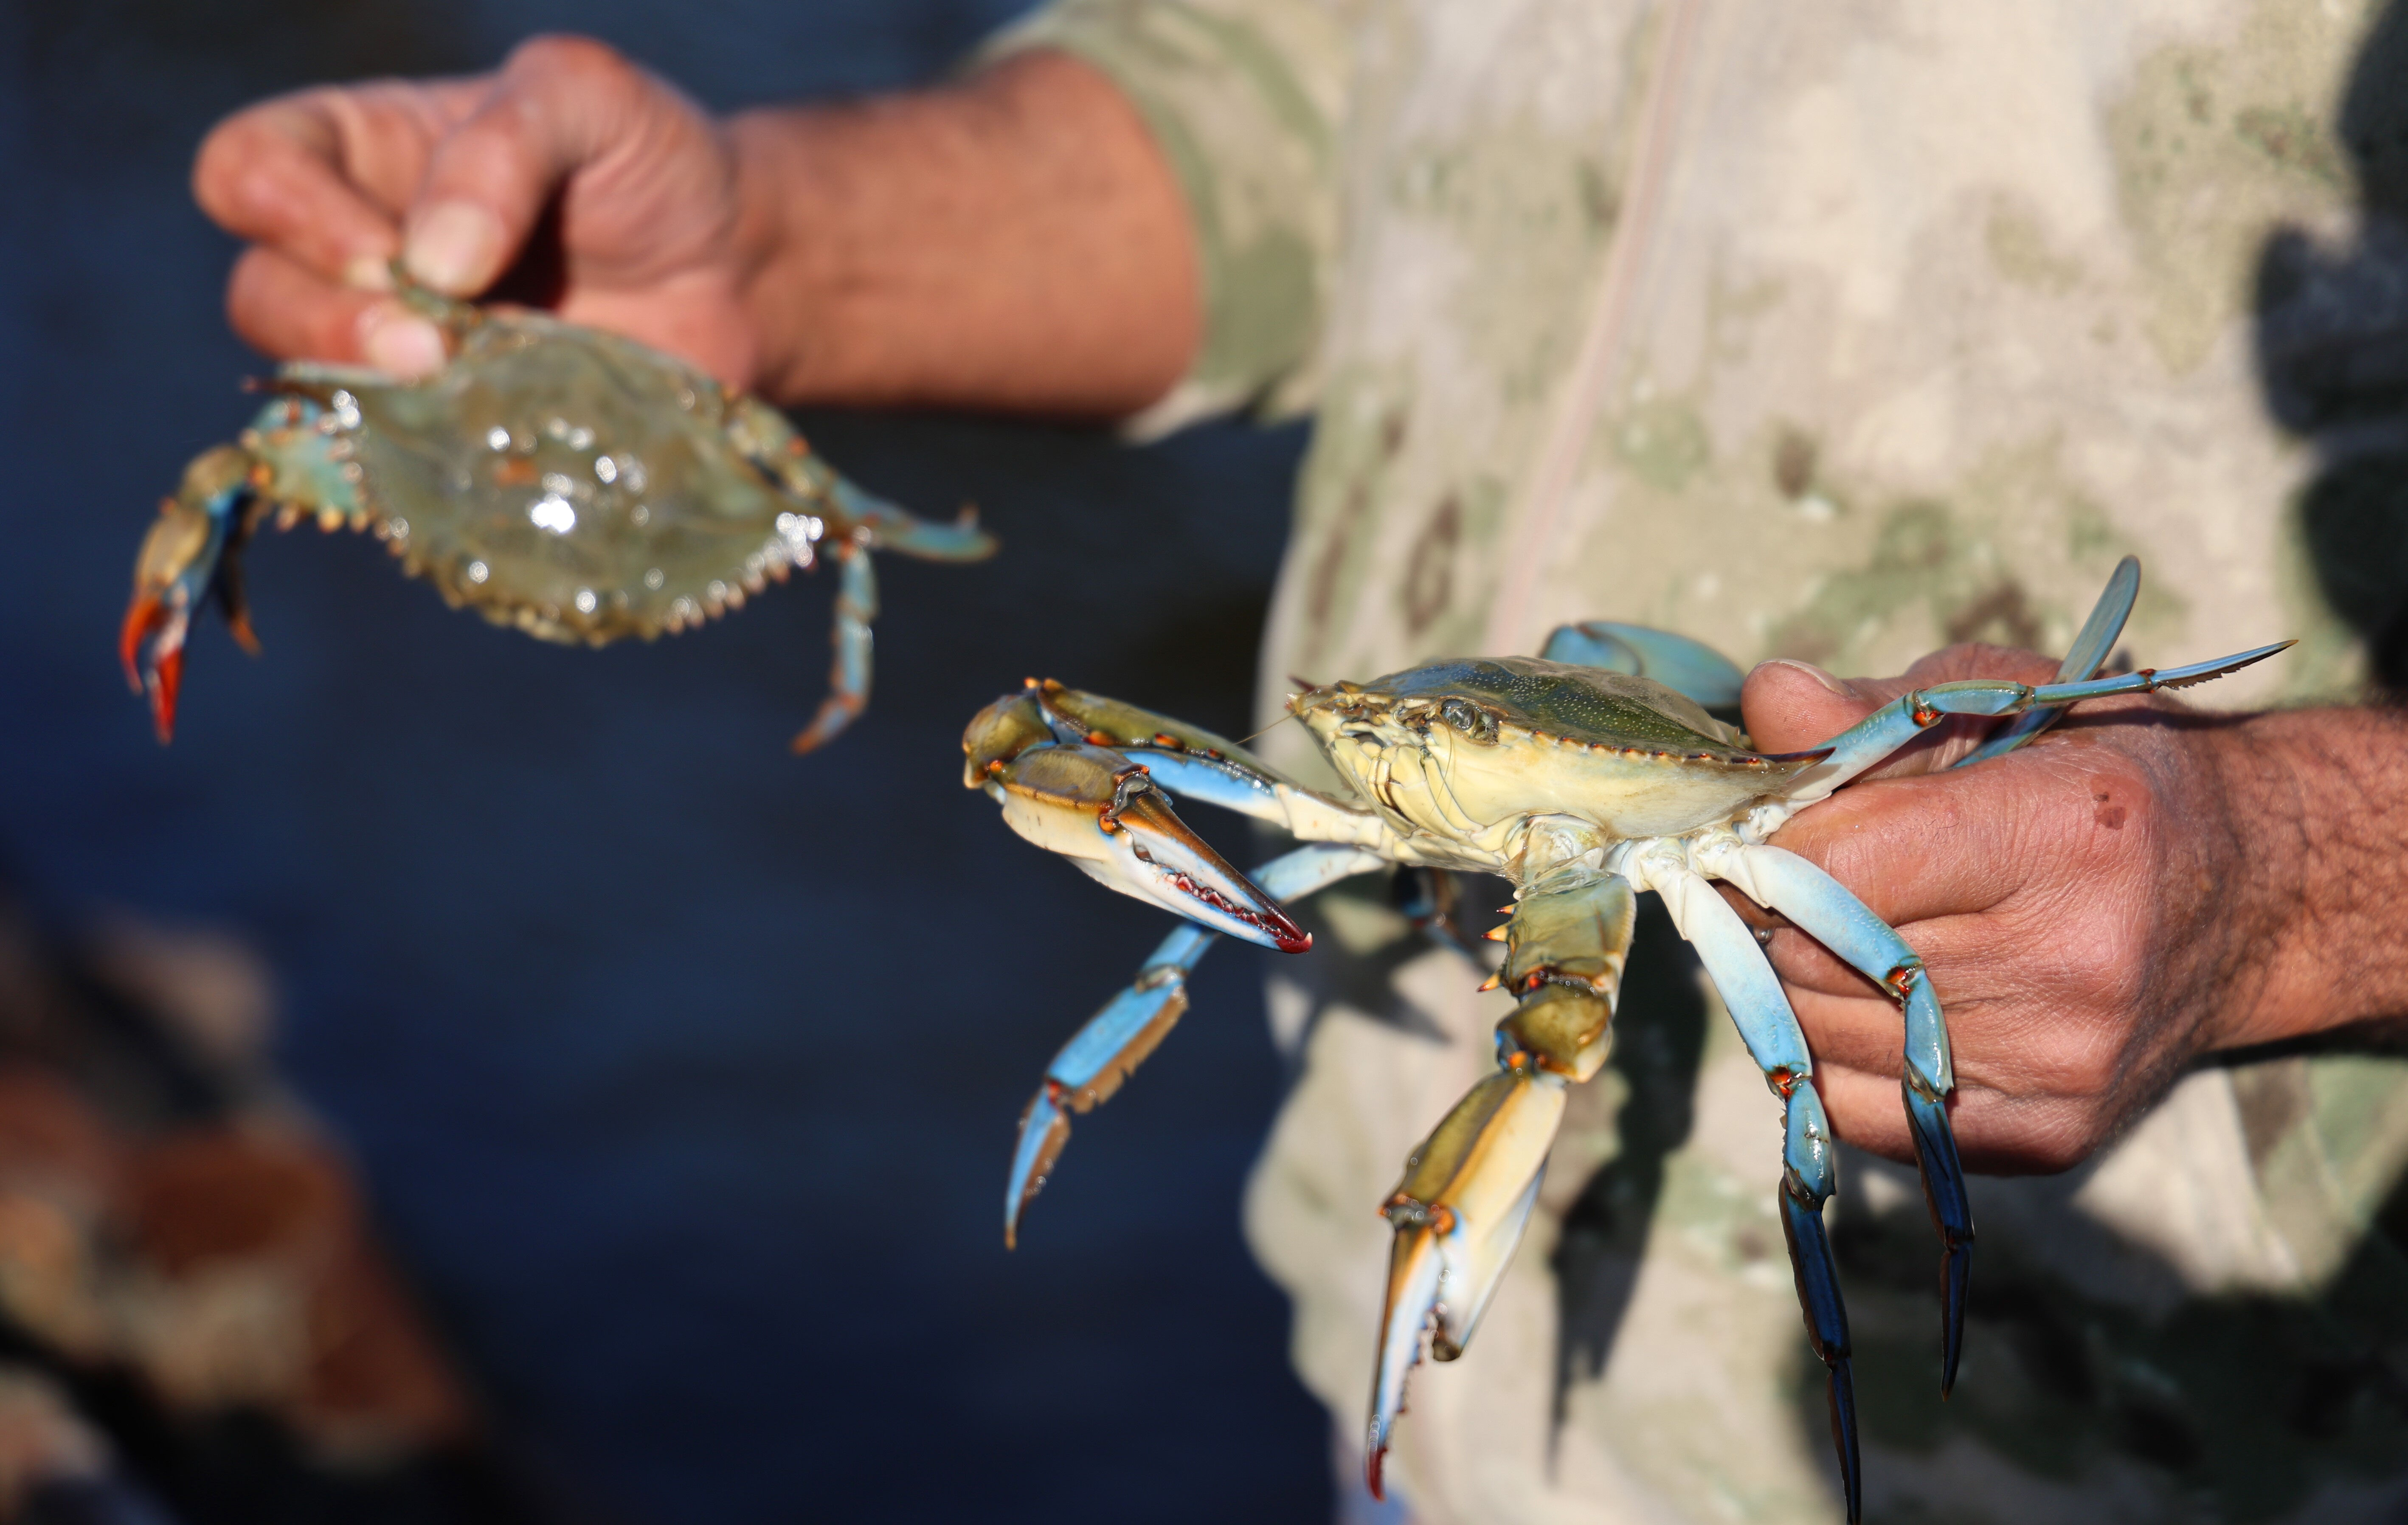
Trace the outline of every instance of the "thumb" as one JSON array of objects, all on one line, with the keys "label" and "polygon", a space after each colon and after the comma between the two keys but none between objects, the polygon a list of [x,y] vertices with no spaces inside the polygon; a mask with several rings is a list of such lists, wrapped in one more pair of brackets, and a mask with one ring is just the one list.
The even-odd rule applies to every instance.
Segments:
[{"label": "thumb", "polygon": [[515,259],[551,200],[569,177],[638,136],[650,93],[641,72],[605,44],[576,37],[538,37],[514,50],[482,103],[436,147],[404,225],[403,257],[412,276],[435,290],[457,296],[474,296],[492,285]]},{"label": "thumb", "polygon": [[1752,742],[1760,751],[1776,753],[1803,750],[1827,741],[1870,714],[1881,701],[1817,667],[1784,657],[1761,663],[1747,675],[1742,693],[1742,718]]}]

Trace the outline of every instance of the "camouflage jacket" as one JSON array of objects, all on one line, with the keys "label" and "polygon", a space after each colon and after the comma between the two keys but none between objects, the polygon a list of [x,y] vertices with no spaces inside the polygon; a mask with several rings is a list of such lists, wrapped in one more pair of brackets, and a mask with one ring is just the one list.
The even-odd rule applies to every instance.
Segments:
[{"label": "camouflage jacket", "polygon": [[[2408,342],[2408,22],[2351,0],[2041,0],[2014,7],[1889,0],[1806,7],[1744,0],[1058,0],[997,44],[1071,49],[1125,88],[1185,184],[1204,256],[1209,338],[1190,377],[1145,423],[1155,428],[1242,405],[1316,420],[1262,666],[1268,720],[1288,673],[1364,678],[1430,655],[1528,649],[1558,620],[1612,616],[1688,632],[1744,661],[1792,655],[1846,672],[1895,672],[1926,649],[1970,638],[2059,651],[2117,557],[2137,551],[2149,578],[2128,639],[2134,662],[2181,661],[2291,634],[2302,646],[2210,696],[2224,704],[2352,694],[2408,660],[2408,443],[2399,424]],[[1852,1155],[1833,1213],[1856,1337],[1872,1519],[2389,1519],[2408,1505],[2408,1262],[2386,1225],[2407,1227],[2408,1066],[2385,1056],[2322,1053],[2200,1069],[2104,1156],[2061,1178],[1975,1182],[1981,1238],[1964,1374],[1948,1405],[1935,1395],[1933,1249],[1912,1173]],[[1391,1474],[1417,1521],[1835,1519],[1819,1374],[1801,1336],[1775,1211],[1777,1107],[1666,925],[1651,921],[1632,959],[1613,1067],[1574,1104],[1521,1257],[1463,1360],[1420,1371]],[[1273,989],[1273,1022],[1301,1070],[1250,1190],[1248,1232],[1294,1301],[1296,1364],[1348,1437],[1360,1432],[1388,1233],[1373,1212],[1416,1139],[1488,1064],[1493,1006],[1457,958],[1416,946],[1383,902],[1357,898],[1323,913],[1325,949]]]}]

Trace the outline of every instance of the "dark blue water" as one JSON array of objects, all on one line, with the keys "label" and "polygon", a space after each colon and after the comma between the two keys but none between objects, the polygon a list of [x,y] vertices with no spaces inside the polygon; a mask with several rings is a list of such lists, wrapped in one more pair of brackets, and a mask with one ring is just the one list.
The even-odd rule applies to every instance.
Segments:
[{"label": "dark blue water", "polygon": [[283,1067],[358,1158],[393,1244],[453,1337],[514,1453],[578,1512],[630,1520],[1323,1518],[1324,1420],[1284,1370],[1285,1309],[1240,1245],[1236,1196],[1281,1085],[1259,1013],[1257,955],[1234,949],[1198,981],[1198,1010],[1120,1101],[1086,1122],[1013,1257],[999,1246],[1000,1190],[1017,1114],[1050,1052],[1133,967],[1165,923],[1018,842],[957,777],[962,721],[1026,673],[1052,673],[1238,729],[1299,439],[1226,426],[1139,452],[1090,432],[927,417],[808,416],[813,439],[871,487],[939,511],[975,498],[1007,550],[983,568],[887,563],[878,701],[840,745],[800,761],[782,743],[819,699],[830,587],[793,583],[704,634],[596,653],[552,648],[450,611],[364,538],[266,537],[250,561],[263,660],[246,661],[214,624],[194,640],[177,745],[157,748],[111,655],[134,543],[187,457],[245,420],[236,379],[263,368],[223,329],[219,287],[234,249],[191,209],[183,177],[208,122],[257,95],[322,78],[481,66],[528,31],[570,26],[606,36],[716,107],[929,79],[1016,7],[1004,0],[374,6],[364,0],[112,1],[16,12],[7,125],[5,593],[0,593],[0,860],[37,901],[68,919],[109,904],[232,930],[265,952],[280,976]]}]

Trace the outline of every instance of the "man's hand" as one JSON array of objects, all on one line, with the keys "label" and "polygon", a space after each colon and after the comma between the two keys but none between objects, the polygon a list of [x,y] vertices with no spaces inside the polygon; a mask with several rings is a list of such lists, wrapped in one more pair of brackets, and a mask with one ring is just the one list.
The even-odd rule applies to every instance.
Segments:
[{"label": "man's hand", "polygon": [[252,244],[235,267],[227,302],[236,332],[269,354],[366,362],[402,375],[423,373],[443,361],[438,334],[389,295],[388,263],[398,254],[418,281],[461,297],[483,293],[515,259],[556,196],[563,264],[559,310],[570,320],[611,328],[675,352],[739,384],[753,375],[755,344],[744,308],[745,252],[739,247],[737,158],[725,133],[682,95],[596,42],[540,37],[520,47],[497,74],[469,79],[313,89],[254,106],[222,122],[205,141],[194,167],[194,194],[208,215]]},{"label": "man's hand", "polygon": [[[2408,1013],[2408,727],[2397,712],[2334,709],[2243,717],[2204,715],[2163,696],[2086,702],[2038,741],[2001,759],[1946,772],[1998,724],[1952,717],[1867,776],[1794,819],[1773,841],[1824,866],[1907,939],[1928,965],[1955,1042],[1956,1134],[1969,1165],[1992,1172],[2054,1171],[2078,1164],[2200,1056]],[[1842,1136],[1894,1158],[1912,1158],[1899,1097],[1900,1020],[1892,1001],[1802,933],[1784,927],[1770,947],[1817,1058],[1817,1081]],[[2052,682],[2055,662],[2026,653],[1961,645],[1922,659],[1902,679],[1842,683],[1800,663],[1769,662],[1749,675],[1742,704],[1752,739],[1765,751],[1800,749],[1828,739],[1912,686],[1976,676]]]},{"label": "man's hand", "polygon": [[251,245],[236,265],[227,301],[236,332],[271,355],[366,363],[408,376],[441,364],[438,336],[391,296],[387,265],[397,254],[419,281],[455,296],[480,295],[517,260],[546,214],[557,213],[559,313],[679,353],[730,382],[788,401],[914,403],[1115,417],[1150,404],[1183,374],[1201,338],[1201,281],[1183,194],[1136,110],[1100,73],[1067,54],[1028,52],[945,87],[838,107],[764,109],[716,122],[670,87],[592,40],[550,36],[525,43],[492,76],[310,90],[247,108],[217,126],[199,151],[194,189],[206,212]]}]

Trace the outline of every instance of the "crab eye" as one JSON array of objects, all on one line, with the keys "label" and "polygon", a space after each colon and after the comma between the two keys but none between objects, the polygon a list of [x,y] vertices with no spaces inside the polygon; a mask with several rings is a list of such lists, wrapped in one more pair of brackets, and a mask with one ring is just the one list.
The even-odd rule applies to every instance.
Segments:
[{"label": "crab eye", "polygon": [[1440,710],[1440,716],[1447,725],[1474,741],[1484,744],[1492,744],[1497,741],[1498,727],[1494,716],[1482,707],[1461,698],[1450,698],[1443,701]]}]

